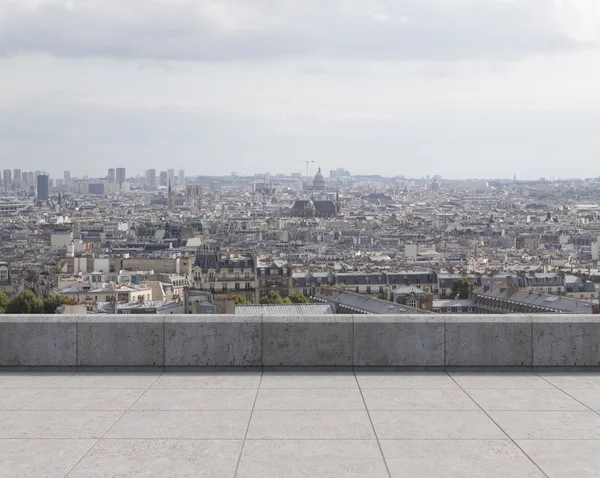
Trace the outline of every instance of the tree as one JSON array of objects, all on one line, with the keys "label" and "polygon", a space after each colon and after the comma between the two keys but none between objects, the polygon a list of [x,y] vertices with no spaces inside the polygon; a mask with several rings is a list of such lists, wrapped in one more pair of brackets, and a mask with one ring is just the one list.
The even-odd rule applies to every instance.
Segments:
[{"label": "tree", "polygon": [[468,299],[470,295],[471,290],[474,285],[474,283],[471,279],[461,278],[455,280],[452,285],[450,296],[454,299]]},{"label": "tree", "polygon": [[292,303],[301,304],[305,303],[309,303],[309,299],[301,293],[297,292],[290,295],[289,298],[291,302]]},{"label": "tree", "polygon": [[5,310],[6,314],[40,314],[44,313],[44,305],[41,299],[37,298],[32,291],[27,290],[15,296],[9,301]]},{"label": "tree", "polygon": [[236,305],[245,305],[249,303],[245,297],[241,296],[238,295],[233,298]]},{"label": "tree", "polygon": [[281,297],[279,293],[272,291],[266,295],[261,298],[259,302],[261,304],[283,304],[285,300]]},{"label": "tree", "polygon": [[9,301],[8,297],[4,292],[0,292],[0,314],[4,312],[6,308]]},{"label": "tree", "polygon": [[68,297],[61,295],[54,295],[56,296],[51,296],[44,299],[43,304],[44,313],[49,314],[54,314],[57,308],[67,303],[69,303],[72,301]]}]

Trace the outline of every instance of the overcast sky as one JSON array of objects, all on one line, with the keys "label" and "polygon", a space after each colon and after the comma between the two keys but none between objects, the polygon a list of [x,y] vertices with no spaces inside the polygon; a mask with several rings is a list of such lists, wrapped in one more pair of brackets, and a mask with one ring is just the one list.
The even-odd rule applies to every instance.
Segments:
[{"label": "overcast sky", "polygon": [[128,174],[143,174],[143,169],[185,168],[187,175],[267,172],[304,172],[303,160],[312,160],[325,171],[342,166],[357,174],[460,177],[590,177],[600,175],[600,0],[0,0],[0,169],[46,170],[56,177],[70,169],[73,175],[104,176],[108,167],[128,167]]}]

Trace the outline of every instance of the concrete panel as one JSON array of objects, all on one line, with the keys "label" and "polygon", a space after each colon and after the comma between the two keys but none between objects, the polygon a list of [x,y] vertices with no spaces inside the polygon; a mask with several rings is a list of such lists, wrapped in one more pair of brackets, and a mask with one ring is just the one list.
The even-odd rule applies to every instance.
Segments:
[{"label": "concrete panel", "polygon": [[344,316],[339,315],[319,317],[263,317],[263,366],[353,366],[353,320],[351,316]]},{"label": "concrete panel", "polygon": [[102,366],[106,367],[137,366],[162,367],[164,359],[163,352],[163,316],[132,316],[97,317],[81,317],[78,324],[78,366]]},{"label": "concrete panel", "polygon": [[600,366],[600,323],[596,317],[592,316],[556,317],[547,316],[543,317],[533,317],[533,366]]},{"label": "concrete panel", "polygon": [[260,317],[239,317],[222,315],[220,316],[170,316],[165,318],[165,366],[261,366],[261,322]]},{"label": "concrete panel", "polygon": [[77,327],[75,319],[56,317],[22,315],[24,316],[0,316],[0,366],[76,366],[76,335]]},{"label": "concrete panel", "polygon": [[497,316],[477,316],[472,318],[465,316],[446,316],[446,366],[495,366],[530,367],[532,354],[531,329],[531,316],[513,316],[499,315]]},{"label": "concrete panel", "polygon": [[354,366],[361,366],[444,366],[444,319],[436,317],[392,316],[354,316]]}]

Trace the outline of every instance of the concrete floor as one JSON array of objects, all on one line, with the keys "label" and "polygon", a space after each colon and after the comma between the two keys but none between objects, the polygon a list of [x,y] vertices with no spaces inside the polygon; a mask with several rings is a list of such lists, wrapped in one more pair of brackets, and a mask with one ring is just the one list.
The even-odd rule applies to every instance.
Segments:
[{"label": "concrete floor", "polygon": [[600,476],[600,374],[558,373],[367,373],[257,372],[110,374],[111,373],[0,373],[0,477],[200,477],[439,477],[551,477]]}]

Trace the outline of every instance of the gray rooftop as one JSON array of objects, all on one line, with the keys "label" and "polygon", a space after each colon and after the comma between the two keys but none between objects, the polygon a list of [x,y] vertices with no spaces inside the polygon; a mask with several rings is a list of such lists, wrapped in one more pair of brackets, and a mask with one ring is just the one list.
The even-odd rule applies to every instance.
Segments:
[{"label": "gray rooftop", "polygon": [[335,314],[335,311],[332,305],[328,304],[263,304],[259,305],[237,305],[235,308],[235,315],[256,316],[264,315],[273,316],[287,316],[310,315],[326,315]]},{"label": "gray rooftop", "polygon": [[7,372],[0,375],[0,476],[13,478],[45,476],[79,478],[120,476],[125,477],[368,477],[600,477],[600,373],[556,373],[336,372],[248,372],[152,373],[27,373]]}]

